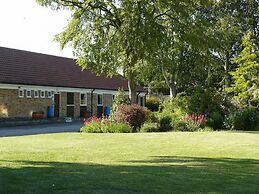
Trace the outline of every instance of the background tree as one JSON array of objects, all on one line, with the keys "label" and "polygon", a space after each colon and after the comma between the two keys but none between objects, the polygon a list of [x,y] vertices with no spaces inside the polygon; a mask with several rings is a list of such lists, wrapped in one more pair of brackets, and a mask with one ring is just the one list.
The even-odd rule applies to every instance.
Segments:
[{"label": "background tree", "polygon": [[250,32],[243,38],[243,42],[242,44],[244,48],[240,56],[236,57],[233,61],[238,64],[238,66],[235,71],[231,72],[232,77],[233,76],[234,80],[234,84],[231,85],[227,90],[234,93],[239,101],[243,102],[244,104],[251,105],[251,103],[256,106],[259,107],[259,50],[258,39],[256,42],[256,40],[252,38],[252,33]]}]

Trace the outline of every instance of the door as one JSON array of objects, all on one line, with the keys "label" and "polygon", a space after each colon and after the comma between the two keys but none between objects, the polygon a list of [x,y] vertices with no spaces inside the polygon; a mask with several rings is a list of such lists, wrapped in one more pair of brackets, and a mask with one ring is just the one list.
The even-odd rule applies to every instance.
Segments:
[{"label": "door", "polygon": [[59,113],[60,103],[60,98],[59,94],[55,94],[54,97],[54,115],[55,117],[59,117]]},{"label": "door", "polygon": [[97,117],[99,118],[103,116],[103,106],[97,106]]}]

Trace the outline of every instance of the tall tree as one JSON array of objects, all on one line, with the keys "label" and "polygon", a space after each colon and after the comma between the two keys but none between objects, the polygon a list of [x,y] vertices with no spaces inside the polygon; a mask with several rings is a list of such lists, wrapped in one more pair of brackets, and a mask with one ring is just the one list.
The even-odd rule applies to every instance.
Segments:
[{"label": "tall tree", "polygon": [[60,42],[62,48],[67,45],[73,45],[78,64],[85,68],[89,68],[98,74],[113,76],[122,70],[125,77],[128,81],[131,102],[136,103],[136,96],[137,76],[139,64],[146,60],[152,51],[159,49],[156,41],[160,35],[160,27],[157,19],[162,17],[173,9],[181,9],[180,1],[169,3],[163,0],[154,1],[146,0],[58,0],[36,0],[41,6],[49,6],[56,10],[59,9],[69,9],[73,12],[71,18],[65,30],[58,35],[56,39]]},{"label": "tall tree", "polygon": [[252,34],[250,31],[243,39],[243,44],[242,42],[243,47],[244,47],[240,56],[236,57],[233,61],[238,64],[238,66],[235,71],[231,72],[232,77],[233,76],[234,80],[234,84],[233,84],[227,89],[229,92],[233,92],[236,96],[238,100],[248,105],[252,103],[258,107],[259,105],[259,46],[258,42],[259,40],[256,41],[256,40],[252,38]]}]

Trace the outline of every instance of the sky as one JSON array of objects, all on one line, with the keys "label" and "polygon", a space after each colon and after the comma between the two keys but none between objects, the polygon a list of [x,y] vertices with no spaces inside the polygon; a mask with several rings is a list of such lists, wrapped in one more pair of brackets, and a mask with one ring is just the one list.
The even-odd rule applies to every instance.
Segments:
[{"label": "sky", "polygon": [[3,47],[13,48],[23,50],[53,55],[67,57],[72,58],[73,56],[71,48],[67,48],[63,50],[60,49],[59,43],[53,41],[55,35],[62,31],[66,25],[68,20],[70,17],[70,11],[54,11],[49,8],[39,6],[35,0],[0,0],[0,46]]}]

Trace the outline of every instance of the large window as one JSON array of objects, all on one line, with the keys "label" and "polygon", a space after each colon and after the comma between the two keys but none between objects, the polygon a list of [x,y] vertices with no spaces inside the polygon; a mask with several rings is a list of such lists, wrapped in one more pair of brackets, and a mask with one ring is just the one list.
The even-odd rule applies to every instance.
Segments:
[{"label": "large window", "polygon": [[82,105],[86,106],[87,104],[87,94],[81,93],[80,98],[80,105]]},{"label": "large window", "polygon": [[102,94],[98,94],[97,99],[97,104],[98,106],[102,106],[103,104],[103,95]]},{"label": "large window", "polygon": [[67,93],[67,105],[74,105],[74,93]]}]

